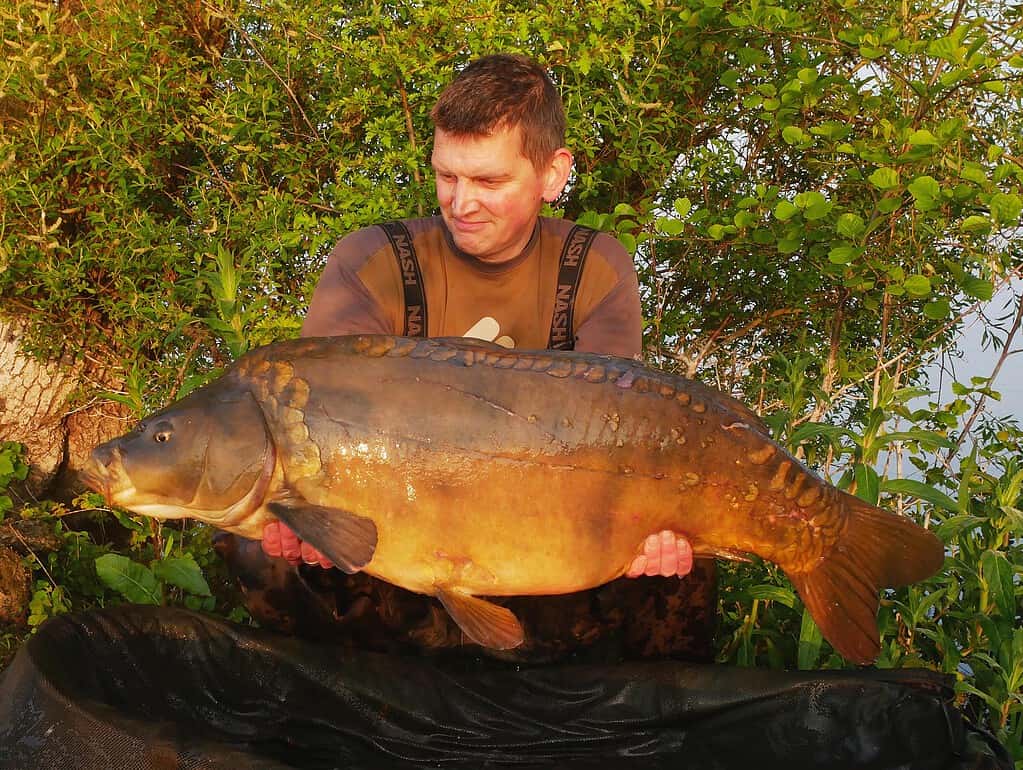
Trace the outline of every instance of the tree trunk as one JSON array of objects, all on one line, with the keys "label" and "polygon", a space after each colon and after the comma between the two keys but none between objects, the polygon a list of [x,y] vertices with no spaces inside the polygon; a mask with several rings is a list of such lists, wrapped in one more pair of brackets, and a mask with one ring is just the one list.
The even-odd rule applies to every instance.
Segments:
[{"label": "tree trunk", "polygon": [[0,317],[0,440],[15,441],[25,445],[30,471],[27,480],[11,489],[12,496],[25,502],[46,498],[67,500],[83,488],[77,474],[94,446],[125,431],[128,422],[125,410],[115,403],[92,400],[81,405],[81,392],[95,391],[96,383],[109,379],[101,372],[90,371],[86,366],[74,366],[65,361],[38,361],[22,352],[23,327],[15,320]]}]

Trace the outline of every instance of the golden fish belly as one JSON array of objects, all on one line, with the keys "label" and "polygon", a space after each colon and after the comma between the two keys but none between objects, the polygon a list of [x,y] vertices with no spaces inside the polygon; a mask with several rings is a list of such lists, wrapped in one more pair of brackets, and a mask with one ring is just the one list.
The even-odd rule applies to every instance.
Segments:
[{"label": "golden fish belly", "polygon": [[699,553],[752,552],[775,560],[786,550],[798,551],[810,534],[805,517],[781,495],[753,494],[753,482],[732,483],[715,474],[686,469],[670,473],[643,473],[629,467],[594,467],[592,455],[586,451],[550,458],[513,459],[493,456],[458,455],[448,450],[441,457],[420,449],[396,463],[392,449],[389,462],[351,457],[333,466],[329,475],[301,490],[313,502],[340,507],[374,519],[378,532],[377,550],[365,571],[415,591],[431,593],[438,587],[457,588],[480,595],[558,594],[580,590],[604,583],[622,574],[648,534],[668,528],[687,537]]}]

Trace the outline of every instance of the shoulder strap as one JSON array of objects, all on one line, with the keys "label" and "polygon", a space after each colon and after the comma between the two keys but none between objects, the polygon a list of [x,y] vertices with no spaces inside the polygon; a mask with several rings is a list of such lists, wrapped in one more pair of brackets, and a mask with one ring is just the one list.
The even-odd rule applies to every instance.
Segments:
[{"label": "shoulder strap", "polygon": [[564,244],[560,259],[554,310],[547,348],[554,350],[573,350],[575,343],[573,328],[574,307],[579,282],[586,257],[598,231],[581,225],[575,225],[569,232]]},{"label": "shoulder strap", "polygon": [[394,253],[402,280],[404,304],[404,321],[403,336],[418,337],[427,337],[428,319],[425,292],[422,273],[411,235],[406,226],[401,221],[393,221],[379,225],[388,237]]}]

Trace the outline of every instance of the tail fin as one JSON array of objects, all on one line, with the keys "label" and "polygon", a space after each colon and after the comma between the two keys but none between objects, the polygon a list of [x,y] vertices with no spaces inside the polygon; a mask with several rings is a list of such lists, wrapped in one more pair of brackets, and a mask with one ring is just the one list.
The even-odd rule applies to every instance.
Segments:
[{"label": "tail fin", "polygon": [[847,522],[839,541],[811,571],[789,575],[823,635],[846,659],[859,663],[871,663],[877,658],[880,646],[876,617],[879,602],[878,593],[881,588],[904,586],[928,577],[941,568],[944,558],[944,546],[936,536],[908,519],[878,508],[843,492],[841,499],[846,508]]}]

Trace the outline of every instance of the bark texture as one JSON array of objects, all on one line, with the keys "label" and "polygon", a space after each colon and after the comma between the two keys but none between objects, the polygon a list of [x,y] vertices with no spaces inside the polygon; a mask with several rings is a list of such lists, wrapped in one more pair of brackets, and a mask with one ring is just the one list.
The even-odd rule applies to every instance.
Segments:
[{"label": "bark texture", "polygon": [[17,321],[0,317],[0,439],[25,444],[30,471],[27,480],[11,489],[12,496],[25,502],[46,498],[66,499],[83,489],[77,475],[93,446],[125,431],[127,422],[124,412],[118,405],[107,402],[90,401],[78,407],[73,400],[81,393],[95,388],[106,379],[101,373],[60,361],[38,361],[24,353],[21,346],[22,328]]},{"label": "bark texture", "polygon": [[11,549],[0,545],[0,624],[24,625],[31,596],[31,577],[28,569],[24,567],[20,555]]}]

